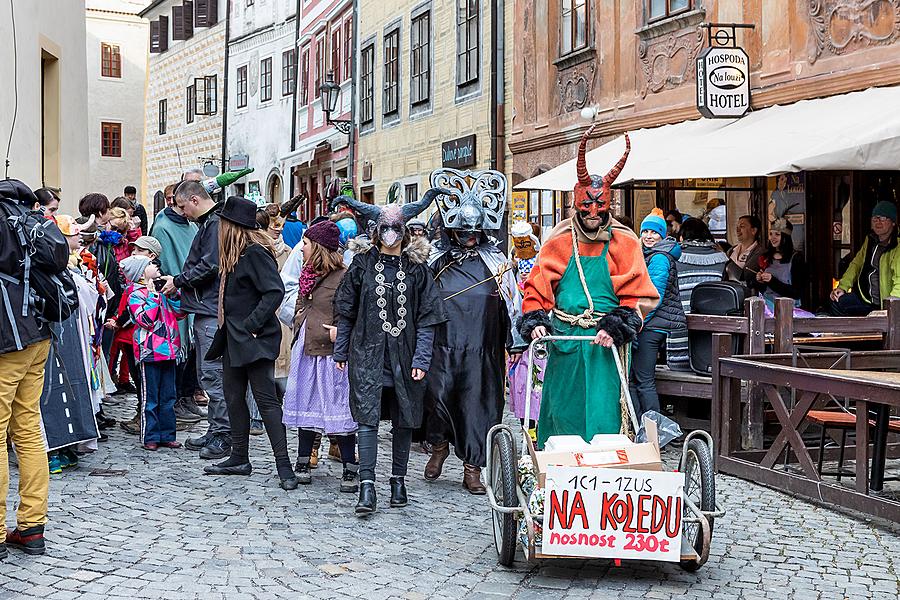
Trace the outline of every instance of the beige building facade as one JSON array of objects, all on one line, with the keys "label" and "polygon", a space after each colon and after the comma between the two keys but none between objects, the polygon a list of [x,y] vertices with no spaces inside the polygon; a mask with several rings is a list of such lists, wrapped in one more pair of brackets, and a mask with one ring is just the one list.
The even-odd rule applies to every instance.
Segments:
[{"label": "beige building facade", "polygon": [[417,199],[428,189],[430,172],[443,166],[468,169],[504,168],[507,151],[503,135],[508,117],[504,109],[509,78],[503,70],[509,56],[511,32],[504,28],[504,12],[511,10],[500,0],[493,7],[490,0],[458,2],[387,0],[360,0],[359,5],[356,68],[357,93],[356,122],[358,133],[355,182],[362,199],[382,204],[392,183],[400,181],[406,201]]},{"label": "beige building facade", "polygon": [[[0,87],[0,176],[18,179],[35,189],[44,186],[59,189],[62,200],[61,211],[71,213],[77,210],[78,199],[89,191],[88,168],[87,90],[84,83],[86,77],[85,4],[83,0],[13,0],[0,4],[0,79],[5,84]],[[8,142],[11,152],[5,154]]]},{"label": "beige building facade", "polygon": [[191,168],[223,169],[222,156],[224,101],[224,73],[226,49],[225,27],[227,2],[204,1],[156,0],[139,14],[149,22],[149,60],[144,108],[144,128],[143,177],[139,192],[147,201],[148,213],[161,209],[150,200],[167,185],[179,181],[183,172]]}]

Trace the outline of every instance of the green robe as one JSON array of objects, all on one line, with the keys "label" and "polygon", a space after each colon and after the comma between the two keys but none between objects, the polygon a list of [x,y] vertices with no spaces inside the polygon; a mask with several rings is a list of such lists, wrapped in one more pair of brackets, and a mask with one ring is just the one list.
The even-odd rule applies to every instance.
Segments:
[{"label": "green robe", "polygon": [[[548,438],[555,435],[580,435],[588,443],[596,433],[606,434],[619,433],[621,424],[621,383],[611,349],[581,341],[567,341],[551,343],[544,378],[540,416],[537,431],[539,449],[543,447]],[[604,314],[619,306],[610,275],[607,257],[608,244],[599,257],[579,257],[593,301],[595,311]],[[587,309],[588,305],[573,254],[556,290],[556,307],[567,314],[576,315]],[[552,321],[555,335],[578,336],[595,335],[596,331],[568,324],[553,316]]]}]

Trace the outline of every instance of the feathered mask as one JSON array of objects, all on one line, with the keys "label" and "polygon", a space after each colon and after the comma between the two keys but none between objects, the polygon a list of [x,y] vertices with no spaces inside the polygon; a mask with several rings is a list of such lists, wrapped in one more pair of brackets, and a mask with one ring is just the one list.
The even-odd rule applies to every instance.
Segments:
[{"label": "feathered mask", "polygon": [[626,150],[622,157],[605,176],[591,175],[588,171],[586,161],[586,144],[588,139],[593,133],[599,124],[595,124],[585,132],[579,145],[577,163],[577,172],[578,180],[574,189],[575,207],[581,213],[592,218],[609,213],[611,201],[611,186],[616,180],[624,166],[631,149],[629,135],[625,133]]}]

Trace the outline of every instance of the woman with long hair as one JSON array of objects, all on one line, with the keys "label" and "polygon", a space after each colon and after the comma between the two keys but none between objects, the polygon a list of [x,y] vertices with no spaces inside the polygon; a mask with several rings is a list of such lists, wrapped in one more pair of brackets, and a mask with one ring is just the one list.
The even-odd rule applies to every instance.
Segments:
[{"label": "woman with long hair", "polygon": [[356,431],[358,426],[350,414],[349,397],[350,389],[346,372],[337,370],[332,357],[336,335],[333,304],[335,293],[346,271],[340,250],[340,231],[334,222],[324,221],[309,227],[301,241],[304,264],[300,275],[294,321],[294,342],[291,353],[290,371],[284,402],[284,422],[286,426],[299,428],[298,458],[294,469],[301,485],[311,483],[310,462],[317,434],[327,434],[339,447],[344,469],[340,488],[342,492],[352,493],[357,491]]},{"label": "woman with long hair", "polygon": [[759,258],[765,250],[761,241],[762,224],[759,218],[754,215],[744,215],[739,218],[735,231],[738,242],[729,252],[729,262],[726,268],[726,274],[728,279],[742,282],[748,286],[752,293],[756,293],[756,276],[759,271]]},{"label": "woman with long hair", "polygon": [[803,286],[807,279],[807,269],[802,253],[795,250],[792,237],[793,225],[783,218],[770,223],[767,248],[759,260],[759,272],[756,276],[757,288],[765,301],[768,311],[774,311],[774,300],[780,297],[787,297],[794,300],[795,309],[799,309],[803,298]]},{"label": "woman with long hair", "polygon": [[298,483],[289,459],[281,405],[277,397],[274,373],[275,361],[279,353],[282,331],[275,313],[284,295],[284,289],[275,260],[271,238],[257,227],[255,203],[240,197],[228,197],[220,213],[219,238],[219,267],[220,273],[218,330],[206,358],[212,360],[223,358],[223,385],[231,428],[232,444],[230,458],[204,469],[207,474],[228,475],[250,475],[252,471],[249,455],[250,412],[246,402],[248,385],[252,390],[272,447],[282,489],[295,489]]}]

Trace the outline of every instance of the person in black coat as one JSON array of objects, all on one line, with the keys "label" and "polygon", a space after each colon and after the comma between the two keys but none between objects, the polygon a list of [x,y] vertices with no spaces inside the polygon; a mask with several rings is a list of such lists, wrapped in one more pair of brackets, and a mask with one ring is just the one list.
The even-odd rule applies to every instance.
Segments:
[{"label": "person in black coat", "polygon": [[282,423],[282,408],[276,392],[274,365],[280,350],[282,328],[275,314],[284,296],[284,287],[278,271],[270,238],[258,229],[255,203],[240,197],[229,197],[222,208],[219,227],[220,289],[218,328],[207,356],[208,360],[223,359],[223,384],[231,428],[232,445],[230,457],[223,462],[204,468],[206,474],[249,475],[252,471],[249,456],[250,413],[246,401],[248,383],[252,389],[272,447],[282,488],[295,489],[298,483],[288,455],[285,429]]},{"label": "person in black coat", "polygon": [[444,307],[427,265],[430,246],[422,237],[411,240],[405,226],[406,217],[398,205],[389,205],[380,210],[373,235],[374,245],[357,247],[358,252],[336,292],[334,304],[339,323],[333,356],[339,370],[349,366],[350,406],[352,417],[359,425],[360,490],[356,513],[362,517],[376,510],[375,477],[378,425],[384,409],[393,422],[393,456],[390,506],[399,508],[408,504],[405,482],[413,430],[421,426],[424,409],[425,376],[431,364],[435,326],[446,321]]}]

